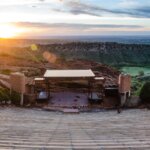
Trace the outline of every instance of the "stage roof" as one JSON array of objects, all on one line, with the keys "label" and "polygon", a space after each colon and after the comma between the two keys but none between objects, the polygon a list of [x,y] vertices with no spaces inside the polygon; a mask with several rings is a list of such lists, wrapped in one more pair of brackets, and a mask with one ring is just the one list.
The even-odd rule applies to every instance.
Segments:
[{"label": "stage roof", "polygon": [[87,70],[47,70],[44,75],[45,78],[91,78],[95,77],[95,75],[91,69]]}]

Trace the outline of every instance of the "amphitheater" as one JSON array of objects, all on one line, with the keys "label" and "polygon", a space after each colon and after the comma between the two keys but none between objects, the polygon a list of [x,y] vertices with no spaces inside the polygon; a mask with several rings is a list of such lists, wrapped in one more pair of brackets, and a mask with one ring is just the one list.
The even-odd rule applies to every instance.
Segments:
[{"label": "amphitheater", "polygon": [[54,112],[46,111],[39,109],[10,108],[0,108],[0,149],[5,150],[5,149],[32,150],[71,150],[133,150],[150,150],[150,111],[144,109],[140,110],[140,109],[125,110],[120,114],[113,110],[108,111],[94,112],[88,112],[77,114],[65,114],[58,112]]}]

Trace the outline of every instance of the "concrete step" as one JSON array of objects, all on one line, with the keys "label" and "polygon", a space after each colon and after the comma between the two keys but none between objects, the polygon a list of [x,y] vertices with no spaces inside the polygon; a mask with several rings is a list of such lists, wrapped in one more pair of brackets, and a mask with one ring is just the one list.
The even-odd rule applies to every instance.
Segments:
[{"label": "concrete step", "polygon": [[132,110],[126,111],[118,115],[115,111],[102,112],[90,113],[80,113],[79,115],[73,114],[67,114],[45,111],[29,109],[12,108],[2,108],[0,111],[0,150],[11,149],[26,150],[30,149],[37,150],[49,149],[52,150],[54,149],[59,150],[124,150],[150,150],[150,119],[149,121],[150,112],[143,110]]}]

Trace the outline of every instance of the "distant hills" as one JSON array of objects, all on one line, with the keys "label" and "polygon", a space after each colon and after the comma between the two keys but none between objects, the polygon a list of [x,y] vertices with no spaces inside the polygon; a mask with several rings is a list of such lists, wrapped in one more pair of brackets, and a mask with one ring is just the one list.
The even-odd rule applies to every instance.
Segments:
[{"label": "distant hills", "polygon": [[74,58],[77,59],[83,59],[90,60],[98,62],[115,66],[135,65],[136,66],[150,66],[150,45],[140,44],[123,44],[108,42],[104,43],[96,42],[92,43],[84,42],[75,42],[71,43],[61,44],[39,45],[39,49],[42,51],[46,50],[57,55],[66,59]]},{"label": "distant hills", "polygon": [[54,43],[51,41],[53,43],[47,44],[50,40],[41,40],[41,44],[37,44],[38,49],[36,50],[38,51],[32,51],[30,46],[28,45],[36,44],[34,40],[33,41],[19,40],[9,40],[12,42],[6,41],[5,40],[3,44],[1,40],[0,47],[0,56],[10,56],[14,58],[34,61],[35,60],[43,60],[44,62],[43,56],[43,52],[47,51],[53,54],[58,58],[69,60],[74,59],[79,59],[90,60],[114,66],[145,66],[150,66],[150,45],[142,44],[127,44],[112,42],[73,42],[69,43],[65,42]]}]

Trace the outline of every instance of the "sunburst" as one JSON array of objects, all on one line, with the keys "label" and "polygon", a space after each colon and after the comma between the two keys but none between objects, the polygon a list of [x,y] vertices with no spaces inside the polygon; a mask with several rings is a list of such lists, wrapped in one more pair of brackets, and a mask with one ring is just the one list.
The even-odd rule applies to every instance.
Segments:
[{"label": "sunburst", "polygon": [[17,27],[10,24],[0,24],[0,38],[12,38],[19,35],[22,31],[22,30]]}]

